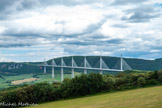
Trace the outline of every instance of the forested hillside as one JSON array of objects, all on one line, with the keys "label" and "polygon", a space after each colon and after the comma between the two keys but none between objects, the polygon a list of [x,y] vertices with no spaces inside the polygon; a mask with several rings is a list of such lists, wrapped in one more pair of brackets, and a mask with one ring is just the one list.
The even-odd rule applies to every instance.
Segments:
[{"label": "forested hillside", "polygon": [[[24,62],[20,63],[8,62],[1,62],[0,65],[0,73],[3,74],[18,74],[35,73],[42,73],[43,71],[43,67],[41,66],[36,66],[39,64],[43,64],[43,62]],[[123,68],[126,70],[130,69],[137,70],[151,71],[158,70],[162,69],[162,57],[161,59],[149,60],[133,58],[123,58],[125,65],[130,68]],[[120,57],[115,57],[103,56],[102,58],[106,65],[111,69],[120,69]],[[88,63],[89,61],[90,66],[95,68],[99,68],[99,56],[86,56]],[[79,67],[83,67],[84,65],[84,56],[75,56],[73,57],[75,61],[77,66]],[[67,57],[63,57],[64,61],[67,66],[71,66],[71,56]],[[61,58],[55,58],[55,61],[57,65],[61,65]],[[47,72],[51,72],[51,68],[49,66],[47,69]],[[52,60],[50,60],[46,62],[49,64],[51,64]],[[64,72],[67,73],[71,70],[70,69],[66,69],[64,70],[68,70]],[[56,73],[58,73],[59,68],[54,68],[56,69]],[[79,72],[82,70],[76,70],[78,69],[74,70]]]},{"label": "forested hillside", "polygon": [[[162,58],[153,60],[140,59],[136,58],[123,58],[123,59],[127,65],[129,65],[130,68],[134,70],[140,70],[151,71],[158,70],[162,69]],[[103,56],[102,58],[106,65],[111,69],[118,68],[119,70],[120,66],[120,57],[113,57],[107,56]],[[97,56],[86,56],[87,60],[91,66],[92,67],[99,68],[99,58],[101,57]],[[73,57],[77,65],[77,66],[82,67],[83,67],[84,56],[75,56]],[[63,58],[66,65],[71,65],[71,56],[67,57],[65,57]],[[57,65],[60,65],[61,62],[61,58],[56,58],[55,61]],[[49,59],[48,64],[51,64],[51,60],[50,61]]]}]

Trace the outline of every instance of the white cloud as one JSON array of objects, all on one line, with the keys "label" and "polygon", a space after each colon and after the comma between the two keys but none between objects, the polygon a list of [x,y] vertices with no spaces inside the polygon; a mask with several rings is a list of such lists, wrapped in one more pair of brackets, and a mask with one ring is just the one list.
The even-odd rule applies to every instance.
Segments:
[{"label": "white cloud", "polygon": [[[56,1],[48,1],[44,2],[41,0],[19,1],[15,0],[15,2],[11,4],[7,4],[4,6],[10,6],[10,8],[5,8],[9,10],[4,10],[4,8],[0,8],[0,10],[3,14],[0,15],[0,36],[0,58],[8,58],[2,61],[9,59],[17,61],[39,61],[45,59],[43,58],[49,59],[55,57],[63,56],[68,55],[107,55],[111,56],[116,55],[123,52],[128,54],[124,56],[129,56],[129,53],[133,52],[137,52],[139,54],[134,56],[135,57],[151,57],[162,57],[160,54],[162,51],[158,49],[160,49],[162,45],[162,23],[161,16],[156,14],[162,14],[162,9],[154,5],[158,3],[162,1],[152,1],[150,0],[139,3],[133,2],[128,1],[121,5],[118,4],[118,6],[111,5],[114,0],[109,1],[105,0],[101,1],[97,0],[92,1],[90,0],[87,1],[83,0],[73,0],[67,3],[63,0],[55,2]],[[141,8],[141,14],[136,12]],[[153,13],[157,17],[150,17]],[[144,8],[143,7],[149,8],[148,10]],[[121,0],[115,0],[118,1],[123,1]],[[138,16],[142,15],[143,17]]]}]

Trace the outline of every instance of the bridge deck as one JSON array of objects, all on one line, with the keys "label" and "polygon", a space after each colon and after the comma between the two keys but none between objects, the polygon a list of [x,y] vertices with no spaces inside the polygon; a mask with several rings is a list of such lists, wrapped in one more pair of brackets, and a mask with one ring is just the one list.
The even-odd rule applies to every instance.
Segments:
[{"label": "bridge deck", "polygon": [[113,71],[122,72],[124,70],[112,69],[101,68],[97,68],[85,67],[87,68],[83,67],[78,67],[66,66],[52,65],[39,65],[37,66],[49,67],[53,67],[64,68],[68,68],[81,69],[94,70],[98,70],[109,71]]}]

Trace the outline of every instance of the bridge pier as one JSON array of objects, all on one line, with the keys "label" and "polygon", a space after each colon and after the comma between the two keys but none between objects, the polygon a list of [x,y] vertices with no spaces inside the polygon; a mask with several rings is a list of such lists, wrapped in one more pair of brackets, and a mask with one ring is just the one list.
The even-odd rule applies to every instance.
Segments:
[{"label": "bridge pier", "polygon": [[74,68],[72,68],[72,76],[70,77],[74,78],[75,74],[74,76]]},{"label": "bridge pier", "polygon": [[84,68],[84,74],[87,74],[87,68],[86,70],[87,64],[86,55],[84,58],[84,66],[85,70]]},{"label": "bridge pier", "polygon": [[65,80],[64,79],[64,75],[63,64],[63,58],[61,58],[61,81]]},{"label": "bridge pier", "polygon": [[71,69],[72,73],[72,76],[70,77],[74,78],[74,67],[73,69],[74,65],[74,62],[73,55],[71,60],[72,66],[72,71]]},{"label": "bridge pier", "polygon": [[46,66],[44,66],[44,75],[46,72]]},{"label": "bridge pier", "polygon": [[52,66],[52,78],[54,78],[54,66]]},{"label": "bridge pier", "polygon": [[100,74],[103,75],[103,71],[101,69]]},{"label": "bridge pier", "polygon": [[84,69],[84,74],[87,74],[87,69]]},{"label": "bridge pier", "polygon": [[64,75],[62,74],[64,74],[63,69],[63,67],[61,67],[61,81],[65,80],[64,79]]},{"label": "bridge pier", "polygon": [[100,74],[103,75],[102,66],[102,57],[100,55],[100,67],[101,71],[100,69]]},{"label": "bridge pier", "polygon": [[122,53],[121,55],[121,63],[120,61],[121,65],[121,71],[123,71],[123,62]]},{"label": "bridge pier", "polygon": [[46,67],[47,63],[44,58],[44,75],[46,72]]},{"label": "bridge pier", "polygon": [[54,78],[54,67],[55,63],[53,59],[52,61],[52,78]]}]

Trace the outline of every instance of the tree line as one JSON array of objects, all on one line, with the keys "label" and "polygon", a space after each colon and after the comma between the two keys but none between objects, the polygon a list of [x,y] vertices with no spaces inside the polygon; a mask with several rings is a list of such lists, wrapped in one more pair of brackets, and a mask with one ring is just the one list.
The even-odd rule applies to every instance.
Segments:
[{"label": "tree line", "polygon": [[21,102],[24,103],[37,103],[49,101],[71,98],[75,97],[89,95],[104,92],[117,91],[119,90],[132,89],[136,88],[162,84],[162,70],[158,71],[141,73],[136,73],[132,72],[128,73],[125,72],[119,73],[115,75],[102,75],[94,73],[88,74],[87,75],[83,74],[80,76],[76,76],[75,78],[71,79],[66,78],[62,83],[57,82],[51,83],[44,82],[31,85],[25,85],[20,87],[8,89],[1,91],[0,92],[0,102],[11,103],[15,103],[17,104]]}]

